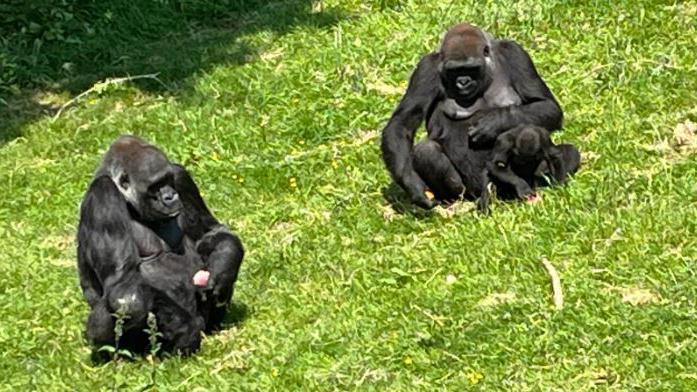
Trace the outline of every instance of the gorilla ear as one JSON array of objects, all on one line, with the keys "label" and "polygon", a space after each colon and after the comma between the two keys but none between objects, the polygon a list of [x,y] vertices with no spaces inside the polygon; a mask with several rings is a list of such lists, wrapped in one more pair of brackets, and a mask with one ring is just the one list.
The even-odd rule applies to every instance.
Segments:
[{"label": "gorilla ear", "polygon": [[130,185],[130,181],[128,175],[124,173],[124,174],[121,175],[119,179],[119,186],[124,189],[128,189],[128,188]]},{"label": "gorilla ear", "polygon": [[483,54],[485,57],[489,57],[490,55],[490,46],[486,44],[483,50]]}]

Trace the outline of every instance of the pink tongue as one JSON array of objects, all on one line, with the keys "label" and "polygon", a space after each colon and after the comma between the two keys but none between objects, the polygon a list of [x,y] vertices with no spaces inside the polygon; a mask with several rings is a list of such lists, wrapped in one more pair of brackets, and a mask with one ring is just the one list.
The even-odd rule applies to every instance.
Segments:
[{"label": "pink tongue", "polygon": [[210,276],[210,272],[202,270],[198,270],[200,271],[197,271],[193,278],[193,281],[194,285],[201,287],[206,287]]}]

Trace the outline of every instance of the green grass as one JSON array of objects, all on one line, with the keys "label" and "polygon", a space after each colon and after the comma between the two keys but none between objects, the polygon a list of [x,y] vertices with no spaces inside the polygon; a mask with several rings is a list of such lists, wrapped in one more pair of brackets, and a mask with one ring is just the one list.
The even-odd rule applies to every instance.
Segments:
[{"label": "green grass", "polygon": [[[156,7],[133,16],[140,8],[115,8],[116,20],[137,21],[97,35],[80,50],[66,44],[45,49],[75,63],[74,75],[54,74],[42,67],[40,80],[6,89],[1,101],[0,200],[0,377],[6,390],[135,390],[149,383],[155,368],[157,390],[467,390],[693,390],[697,387],[697,140],[676,147],[675,126],[697,119],[697,3],[652,1],[594,2],[538,1],[467,2],[330,0],[306,1],[243,2],[227,16],[169,21]],[[74,246],[78,205],[103,152],[116,135],[128,132],[147,138],[191,170],[216,216],[239,232],[248,251],[234,299],[237,321],[204,340],[201,353],[189,358],[92,364],[82,330],[88,309],[78,286]],[[544,191],[544,201],[536,206],[497,203],[490,218],[475,214],[465,202],[450,211],[420,212],[403,203],[404,195],[393,188],[379,155],[379,133],[394,108],[419,57],[436,47],[445,28],[458,21],[470,21],[499,36],[516,39],[526,47],[565,110],[565,129],[556,139],[577,144],[584,154],[584,166],[568,187]],[[105,77],[159,72],[167,88],[135,82],[112,87],[87,97],[52,122],[50,111]],[[550,280],[540,260],[550,259],[562,277],[565,305],[562,311],[552,309]]]}]

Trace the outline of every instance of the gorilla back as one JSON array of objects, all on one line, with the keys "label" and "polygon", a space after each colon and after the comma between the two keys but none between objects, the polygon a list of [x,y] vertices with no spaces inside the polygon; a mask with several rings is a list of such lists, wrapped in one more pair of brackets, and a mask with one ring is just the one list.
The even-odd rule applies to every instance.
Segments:
[{"label": "gorilla back", "polygon": [[[240,239],[215,219],[206,206],[192,178],[183,167],[171,163],[159,149],[134,136],[122,136],[114,142],[106,154],[82,202],[78,232],[78,267],[81,287],[91,310],[87,323],[87,338],[95,346],[116,344],[114,313],[119,313],[125,320],[119,346],[142,352],[147,343],[142,331],[146,326],[147,315],[150,311],[156,316],[164,348],[189,354],[199,348],[201,331],[216,329],[222,321],[231,298],[244,253]],[[198,270],[210,271],[210,278],[203,288],[196,286],[192,279]]]}]

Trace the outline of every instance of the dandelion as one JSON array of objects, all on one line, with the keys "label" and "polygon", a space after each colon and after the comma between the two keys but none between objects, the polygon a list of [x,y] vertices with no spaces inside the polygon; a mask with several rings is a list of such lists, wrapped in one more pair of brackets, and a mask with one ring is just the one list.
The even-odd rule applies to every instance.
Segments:
[{"label": "dandelion", "polygon": [[483,378],[484,377],[483,374],[482,374],[478,372],[472,372],[468,374],[467,377],[470,383],[474,385],[479,383]]},{"label": "dandelion", "polygon": [[404,362],[406,365],[410,365],[413,364],[413,359],[410,357],[408,356],[404,358]]}]

